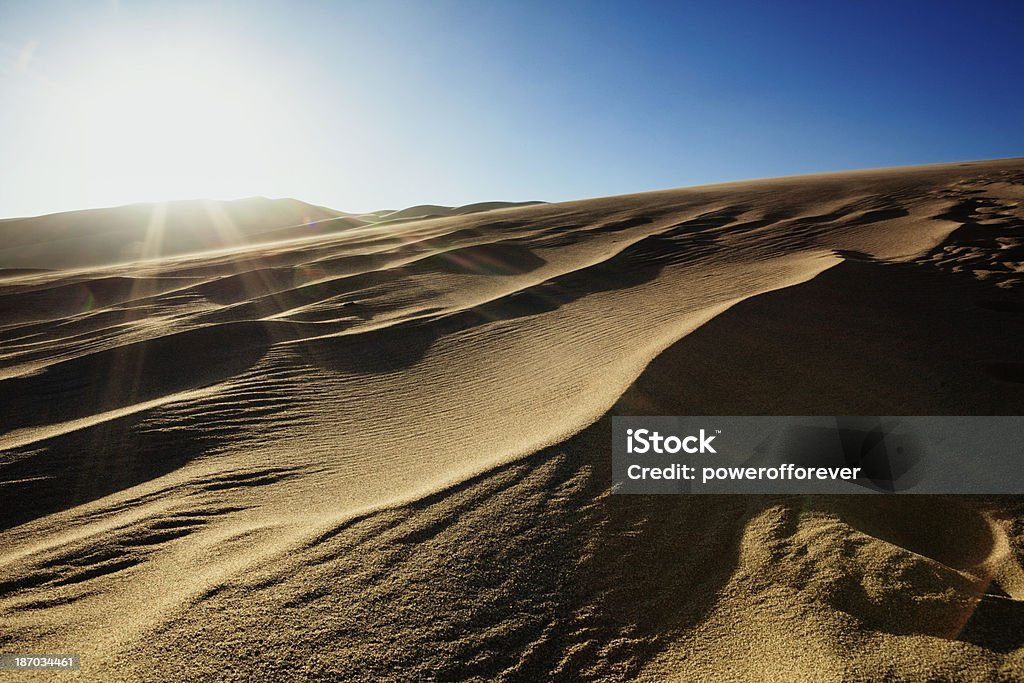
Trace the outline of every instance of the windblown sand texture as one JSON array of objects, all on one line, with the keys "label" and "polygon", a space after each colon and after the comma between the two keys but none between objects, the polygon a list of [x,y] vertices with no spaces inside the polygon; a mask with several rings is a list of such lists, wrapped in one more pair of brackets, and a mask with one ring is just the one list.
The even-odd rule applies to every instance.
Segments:
[{"label": "windblown sand texture", "polygon": [[[0,376],[0,652],[81,652],[83,680],[656,680],[825,681],[1024,680],[1024,499],[905,497],[629,497],[610,494],[611,414],[1021,414],[1024,410],[1024,159],[774,179],[553,204],[349,215],[288,200],[179,206],[176,220],[154,219],[155,207],[115,210],[0,222]],[[132,263],[119,265],[112,244],[128,245]]]}]

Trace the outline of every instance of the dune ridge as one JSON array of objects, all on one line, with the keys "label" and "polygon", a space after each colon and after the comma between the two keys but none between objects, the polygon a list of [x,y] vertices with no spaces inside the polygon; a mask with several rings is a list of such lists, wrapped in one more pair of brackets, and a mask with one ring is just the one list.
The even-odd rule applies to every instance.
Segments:
[{"label": "dune ridge", "polygon": [[[966,677],[986,681],[1021,675],[1024,590],[1019,500],[713,498],[621,498],[608,492],[611,414],[1021,414],[1024,402],[1018,346],[1024,335],[1024,160],[1006,160],[765,180],[570,202],[403,216],[269,242],[101,268],[78,262],[71,271],[9,273],[0,283],[0,480],[0,611],[9,625],[0,634],[4,650],[82,651],[86,680],[163,678],[185,670],[196,678],[506,679],[859,680]],[[238,234],[259,233],[239,219]]]},{"label": "dune ridge", "polygon": [[305,238],[311,238],[378,224],[444,216],[454,216],[537,204],[541,202],[485,202],[457,207],[422,205],[401,210],[353,214],[295,200],[252,197],[238,200],[179,200],[67,212],[33,217],[0,219],[0,278],[59,269],[87,268],[158,259],[171,256],[251,247],[255,245]]}]

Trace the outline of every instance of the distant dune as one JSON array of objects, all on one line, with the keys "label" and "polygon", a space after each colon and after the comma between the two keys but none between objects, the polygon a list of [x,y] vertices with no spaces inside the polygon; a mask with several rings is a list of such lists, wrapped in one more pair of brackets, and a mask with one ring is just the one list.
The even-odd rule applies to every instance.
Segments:
[{"label": "distant dune", "polygon": [[[611,496],[610,416],[636,414],[1024,414],[1024,159],[769,179],[553,204],[432,206],[354,216],[286,199],[171,205],[159,240],[145,224],[151,205],[0,222],[0,266],[12,268],[0,280],[0,648],[4,652],[81,652],[83,680],[640,680],[719,681],[1024,680],[1024,498],[921,497]],[[149,261],[98,266],[112,254]]]},{"label": "distant dune", "polygon": [[463,215],[500,209],[529,206],[543,203],[534,201],[526,202],[482,202],[456,207],[433,205],[419,205],[392,212],[380,212],[379,217],[385,220],[417,219]]},{"label": "distant dune", "polygon": [[382,211],[365,214],[351,214],[290,199],[253,198],[237,200],[184,200],[67,212],[36,217],[0,219],[0,276],[10,275],[9,270],[34,269],[63,269],[107,265],[323,235],[379,222],[465,214],[535,204],[539,202],[487,202],[460,207],[418,206],[399,211]]}]

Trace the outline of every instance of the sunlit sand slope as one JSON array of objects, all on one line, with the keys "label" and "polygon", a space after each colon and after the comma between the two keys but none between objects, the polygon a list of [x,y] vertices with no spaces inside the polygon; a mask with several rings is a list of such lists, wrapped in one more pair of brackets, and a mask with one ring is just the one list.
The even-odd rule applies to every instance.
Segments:
[{"label": "sunlit sand slope", "polygon": [[777,179],[383,223],[349,224],[345,230],[214,253],[168,257],[135,265],[8,275],[0,282],[0,650],[82,653],[84,679],[266,678],[441,679],[915,680],[1024,677],[1024,504],[1016,500],[912,498],[627,497],[609,495],[611,414],[1016,414],[1024,412],[1024,207],[1024,161],[1013,160]]}]

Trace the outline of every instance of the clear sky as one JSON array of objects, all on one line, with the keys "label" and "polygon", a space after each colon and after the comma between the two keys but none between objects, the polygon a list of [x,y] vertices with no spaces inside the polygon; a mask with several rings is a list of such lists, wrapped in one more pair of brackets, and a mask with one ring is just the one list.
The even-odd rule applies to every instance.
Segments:
[{"label": "clear sky", "polygon": [[290,1],[189,2],[0,0],[0,216],[29,215],[89,207],[193,197],[290,196],[344,210],[362,211],[427,203],[458,204],[487,200],[563,200],[740,179],[823,171],[1024,155],[1024,2],[862,1],[531,2],[520,0],[314,2]]}]

